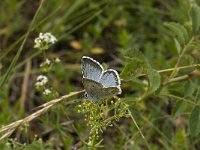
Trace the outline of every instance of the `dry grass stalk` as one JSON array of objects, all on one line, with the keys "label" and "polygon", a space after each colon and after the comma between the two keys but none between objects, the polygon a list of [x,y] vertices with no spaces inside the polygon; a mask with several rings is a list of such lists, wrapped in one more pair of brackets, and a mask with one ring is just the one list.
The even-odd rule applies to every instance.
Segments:
[{"label": "dry grass stalk", "polygon": [[24,125],[35,119],[52,108],[52,107],[61,102],[73,96],[79,95],[80,94],[84,92],[84,90],[81,91],[69,93],[68,95],[65,95],[59,98],[52,100],[51,101],[44,104],[38,107],[42,109],[40,109],[28,116],[23,119],[21,119],[10,124],[2,127],[1,129],[0,127],[0,134],[2,134],[0,138],[0,140],[2,140],[10,136],[19,126]]},{"label": "dry grass stalk", "polygon": [[31,70],[31,60],[28,60],[27,65],[26,63],[25,73],[22,86],[22,89],[20,101],[20,110],[24,110],[25,102],[27,96],[28,88],[29,78]]}]

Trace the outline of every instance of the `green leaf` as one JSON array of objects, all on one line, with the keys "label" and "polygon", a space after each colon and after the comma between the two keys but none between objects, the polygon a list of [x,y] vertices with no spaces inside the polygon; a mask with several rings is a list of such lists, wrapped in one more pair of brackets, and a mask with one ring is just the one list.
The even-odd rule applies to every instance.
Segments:
[{"label": "green leaf", "polygon": [[122,71],[120,76],[125,80],[129,80],[137,77],[141,75],[143,70],[142,65],[142,63],[137,61],[132,61],[128,63],[127,63]]},{"label": "green leaf", "polygon": [[142,74],[143,70],[147,70],[145,69],[150,66],[146,58],[142,52],[138,50],[134,49],[124,49],[124,51],[122,51],[125,58],[128,62],[123,69],[120,76],[125,80],[130,80],[139,76]]},{"label": "green leaf", "polygon": [[126,60],[130,61],[134,61],[143,62],[144,64],[149,65],[147,60],[144,54],[140,51],[136,49],[125,49],[122,51],[124,56],[126,59]]},{"label": "green leaf", "polygon": [[188,83],[186,83],[184,93],[184,97],[191,97],[195,91],[196,89],[196,84],[193,83],[192,80],[191,81],[190,79]]},{"label": "green leaf", "polygon": [[200,65],[197,65],[195,68],[200,71]]},{"label": "green leaf", "polygon": [[189,35],[187,30],[183,25],[177,24],[176,23],[177,28],[178,26],[180,30],[181,30],[185,40],[185,44],[186,43],[189,41]]},{"label": "green leaf", "polygon": [[190,14],[192,21],[192,28],[194,33],[198,32],[200,25],[200,9],[197,5],[193,5],[195,6],[192,6],[190,13]]},{"label": "green leaf", "polygon": [[195,99],[196,99],[197,104],[200,104],[200,86],[197,90]]},{"label": "green leaf", "polygon": [[190,134],[193,136],[197,136],[200,132],[200,106],[195,106],[192,111],[191,116],[190,114],[189,124]]},{"label": "green leaf", "polygon": [[175,108],[174,108],[172,113],[174,117],[176,117],[182,114],[185,110],[187,106],[187,103],[183,101],[178,101],[175,106]]},{"label": "green leaf", "polygon": [[181,48],[180,44],[176,38],[174,38],[174,44],[178,54],[180,54]]},{"label": "green leaf", "polygon": [[160,74],[154,69],[149,68],[147,71],[147,73],[149,81],[149,92],[153,92],[157,90],[159,87],[161,83],[161,81]]},{"label": "green leaf", "polygon": [[181,46],[182,45],[183,45],[188,41],[189,37],[188,33],[184,26],[181,25],[177,23],[171,22],[163,24],[172,32],[172,34],[173,38],[177,38],[177,39]]}]

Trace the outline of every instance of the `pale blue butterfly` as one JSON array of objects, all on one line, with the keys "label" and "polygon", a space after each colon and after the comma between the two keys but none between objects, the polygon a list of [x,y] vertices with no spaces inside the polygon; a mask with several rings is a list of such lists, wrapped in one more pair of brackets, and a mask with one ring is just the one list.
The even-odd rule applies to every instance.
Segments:
[{"label": "pale blue butterfly", "polygon": [[89,57],[85,56],[83,56],[82,59],[82,63],[83,85],[86,91],[86,93],[85,94],[87,98],[93,100],[97,100],[107,98],[116,95],[121,94],[121,89],[120,85],[121,85],[120,79],[117,71],[112,69],[104,70],[101,64],[95,60]]}]

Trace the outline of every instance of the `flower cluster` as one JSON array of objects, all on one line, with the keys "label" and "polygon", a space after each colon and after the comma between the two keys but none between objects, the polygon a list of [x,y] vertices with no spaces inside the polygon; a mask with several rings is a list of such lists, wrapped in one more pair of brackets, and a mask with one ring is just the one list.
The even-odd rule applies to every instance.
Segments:
[{"label": "flower cluster", "polygon": [[51,62],[47,57],[46,60],[40,64],[40,67],[46,67],[50,66]]},{"label": "flower cluster", "polygon": [[36,38],[34,42],[35,42],[34,48],[37,48],[41,50],[46,50],[53,44],[57,41],[56,37],[54,36],[50,33],[40,33],[38,38]]},{"label": "flower cluster", "polygon": [[36,80],[37,82],[35,84],[36,88],[40,90],[40,91],[44,91],[42,93],[47,96],[53,93],[52,92],[52,91],[44,86],[48,85],[47,84],[49,80],[48,80],[47,76],[41,75],[39,75]]},{"label": "flower cluster", "polygon": [[47,77],[43,75],[39,75],[36,80],[37,82],[35,84],[36,88],[39,88],[47,84],[48,80],[48,78]]},{"label": "flower cluster", "polygon": [[52,93],[53,92],[49,89],[45,89],[43,93],[44,95],[48,95]]},{"label": "flower cluster", "polygon": [[[53,44],[57,41],[56,37],[54,36],[50,33],[41,33],[40,32],[39,37],[36,38],[34,42],[34,48],[36,48],[40,50],[43,50],[43,60],[44,60],[40,65],[42,73],[49,74],[53,67],[55,63],[56,64],[60,62],[60,59],[58,58],[53,59],[55,60],[48,59],[48,57],[46,57],[45,50],[46,50]],[[51,87],[51,83],[48,83],[49,81],[48,77],[44,75],[39,75],[36,80],[35,86],[38,91],[42,94],[42,96],[48,100],[54,98],[58,96],[58,92],[53,89],[55,88]]]},{"label": "flower cluster", "polygon": [[103,102],[100,104],[95,102],[89,101],[83,101],[82,104],[78,105],[77,108],[78,113],[85,113],[85,120],[90,128],[90,135],[89,140],[87,144],[91,147],[95,145],[94,141],[97,141],[99,138],[99,134],[105,130],[106,130],[107,127],[112,126],[114,121],[118,121],[119,119],[123,117],[127,117],[128,113],[128,107],[121,99],[115,98],[115,99],[110,101],[110,103],[104,104]]}]

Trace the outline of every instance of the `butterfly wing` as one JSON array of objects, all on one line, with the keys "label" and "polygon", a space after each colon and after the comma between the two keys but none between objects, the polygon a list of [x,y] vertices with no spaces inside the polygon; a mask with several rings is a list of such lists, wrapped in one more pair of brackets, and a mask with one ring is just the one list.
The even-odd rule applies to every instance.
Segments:
[{"label": "butterfly wing", "polygon": [[118,87],[111,87],[103,88],[102,91],[102,98],[106,98],[120,94],[121,94],[121,90],[120,86],[116,86]]},{"label": "butterfly wing", "polygon": [[106,71],[104,71],[104,70],[100,63],[90,57],[84,56],[82,58],[82,66],[83,80],[83,84],[89,99],[93,100],[97,100],[110,97],[121,93],[120,83],[120,79],[118,74],[117,71],[110,69]]},{"label": "butterfly wing", "polygon": [[89,57],[85,56],[83,56],[82,59],[82,68],[83,78],[85,78],[93,80],[99,82],[101,76],[104,70],[103,69],[102,65],[100,63],[93,59]]},{"label": "butterfly wing", "polygon": [[103,85],[104,88],[107,88],[114,89],[116,94],[114,95],[119,94],[121,94],[121,90],[120,86],[121,82],[117,71],[112,69],[110,69],[105,71],[104,71],[101,77],[99,82]]},{"label": "butterfly wing", "polygon": [[103,87],[102,84],[90,79],[84,78],[83,79],[83,85],[86,91],[88,99],[95,100],[101,99],[101,95]]},{"label": "butterfly wing", "polygon": [[94,101],[106,98],[119,94],[119,93],[121,89],[118,87],[110,87],[104,88],[102,84],[97,82],[96,81],[85,78],[83,78],[83,84],[87,94],[88,98],[89,99],[94,100]]}]

